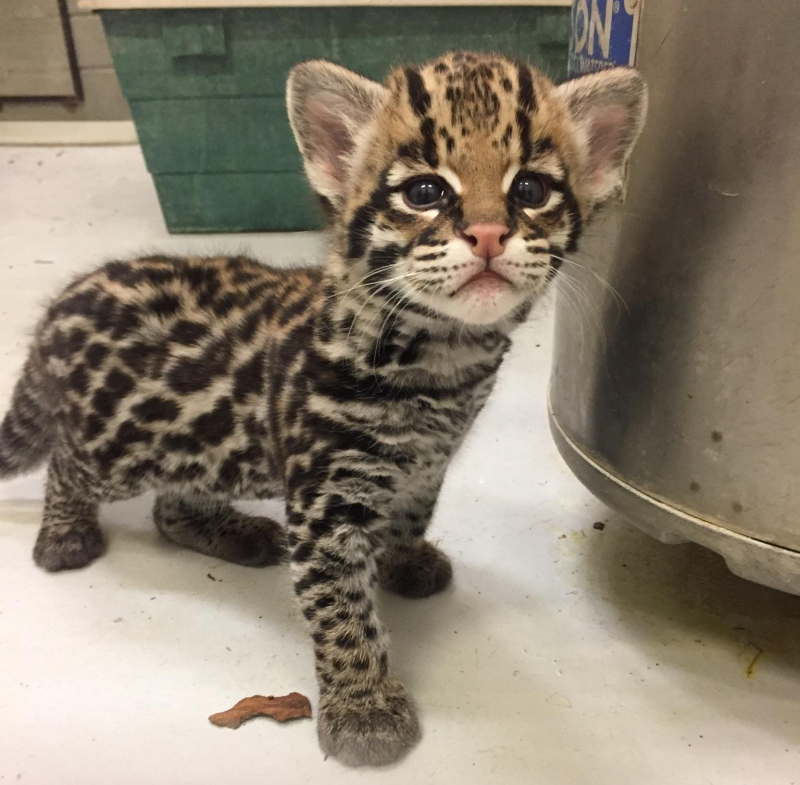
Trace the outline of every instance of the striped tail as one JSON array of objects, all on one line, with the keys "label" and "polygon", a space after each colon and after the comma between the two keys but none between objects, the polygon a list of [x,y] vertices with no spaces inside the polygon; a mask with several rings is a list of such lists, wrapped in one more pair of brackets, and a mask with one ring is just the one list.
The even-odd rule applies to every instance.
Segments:
[{"label": "striped tail", "polygon": [[33,470],[47,458],[51,450],[53,440],[54,424],[53,416],[44,399],[44,381],[41,370],[31,356],[25,364],[22,375],[15,388],[12,398],[11,407],[0,426],[0,478],[6,478]]}]

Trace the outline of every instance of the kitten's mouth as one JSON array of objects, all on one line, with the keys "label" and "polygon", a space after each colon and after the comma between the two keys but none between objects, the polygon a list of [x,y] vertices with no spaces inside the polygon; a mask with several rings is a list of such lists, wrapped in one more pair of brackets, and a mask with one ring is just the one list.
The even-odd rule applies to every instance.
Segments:
[{"label": "kitten's mouth", "polygon": [[453,297],[466,292],[477,291],[484,291],[488,292],[497,291],[513,286],[509,280],[494,270],[486,268],[470,278],[449,296]]}]

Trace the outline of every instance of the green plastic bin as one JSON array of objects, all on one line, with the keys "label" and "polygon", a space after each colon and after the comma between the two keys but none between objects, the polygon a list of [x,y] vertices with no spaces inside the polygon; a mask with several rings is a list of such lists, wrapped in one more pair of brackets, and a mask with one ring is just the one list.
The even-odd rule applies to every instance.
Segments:
[{"label": "green plastic bin", "polygon": [[129,103],[149,171],[153,177],[169,232],[229,232],[305,230],[321,226],[321,213],[305,181],[286,114],[283,93],[288,72],[298,61],[323,57],[379,81],[397,64],[425,60],[452,49],[491,51],[522,57],[557,79],[565,77],[569,28],[569,8],[542,6],[332,7],[100,10],[121,87]]}]

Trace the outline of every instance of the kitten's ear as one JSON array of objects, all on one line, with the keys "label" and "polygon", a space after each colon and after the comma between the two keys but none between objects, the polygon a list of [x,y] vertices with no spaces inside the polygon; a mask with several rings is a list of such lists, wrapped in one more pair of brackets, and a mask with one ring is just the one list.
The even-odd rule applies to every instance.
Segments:
[{"label": "kitten's ear", "polygon": [[313,188],[336,205],[343,193],[349,169],[350,158],[355,148],[358,134],[365,128],[386,93],[385,88],[344,68],[325,61],[309,61],[295,66],[289,76],[287,87],[287,101],[290,123],[304,160],[306,172]]},{"label": "kitten's ear", "polygon": [[643,127],[647,108],[647,88],[643,78],[637,71],[622,66],[597,72],[566,82],[557,88],[567,105],[578,131],[578,143],[584,158],[583,176],[589,198],[596,204],[608,199],[622,183],[625,164]]}]

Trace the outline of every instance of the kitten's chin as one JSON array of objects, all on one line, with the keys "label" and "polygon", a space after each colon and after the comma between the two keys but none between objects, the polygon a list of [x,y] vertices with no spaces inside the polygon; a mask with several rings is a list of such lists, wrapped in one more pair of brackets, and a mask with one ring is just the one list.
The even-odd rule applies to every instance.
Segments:
[{"label": "kitten's chin", "polygon": [[532,292],[522,292],[505,280],[497,278],[480,280],[468,283],[452,295],[433,298],[424,298],[428,307],[453,319],[472,325],[490,325],[500,321],[533,296]]}]

